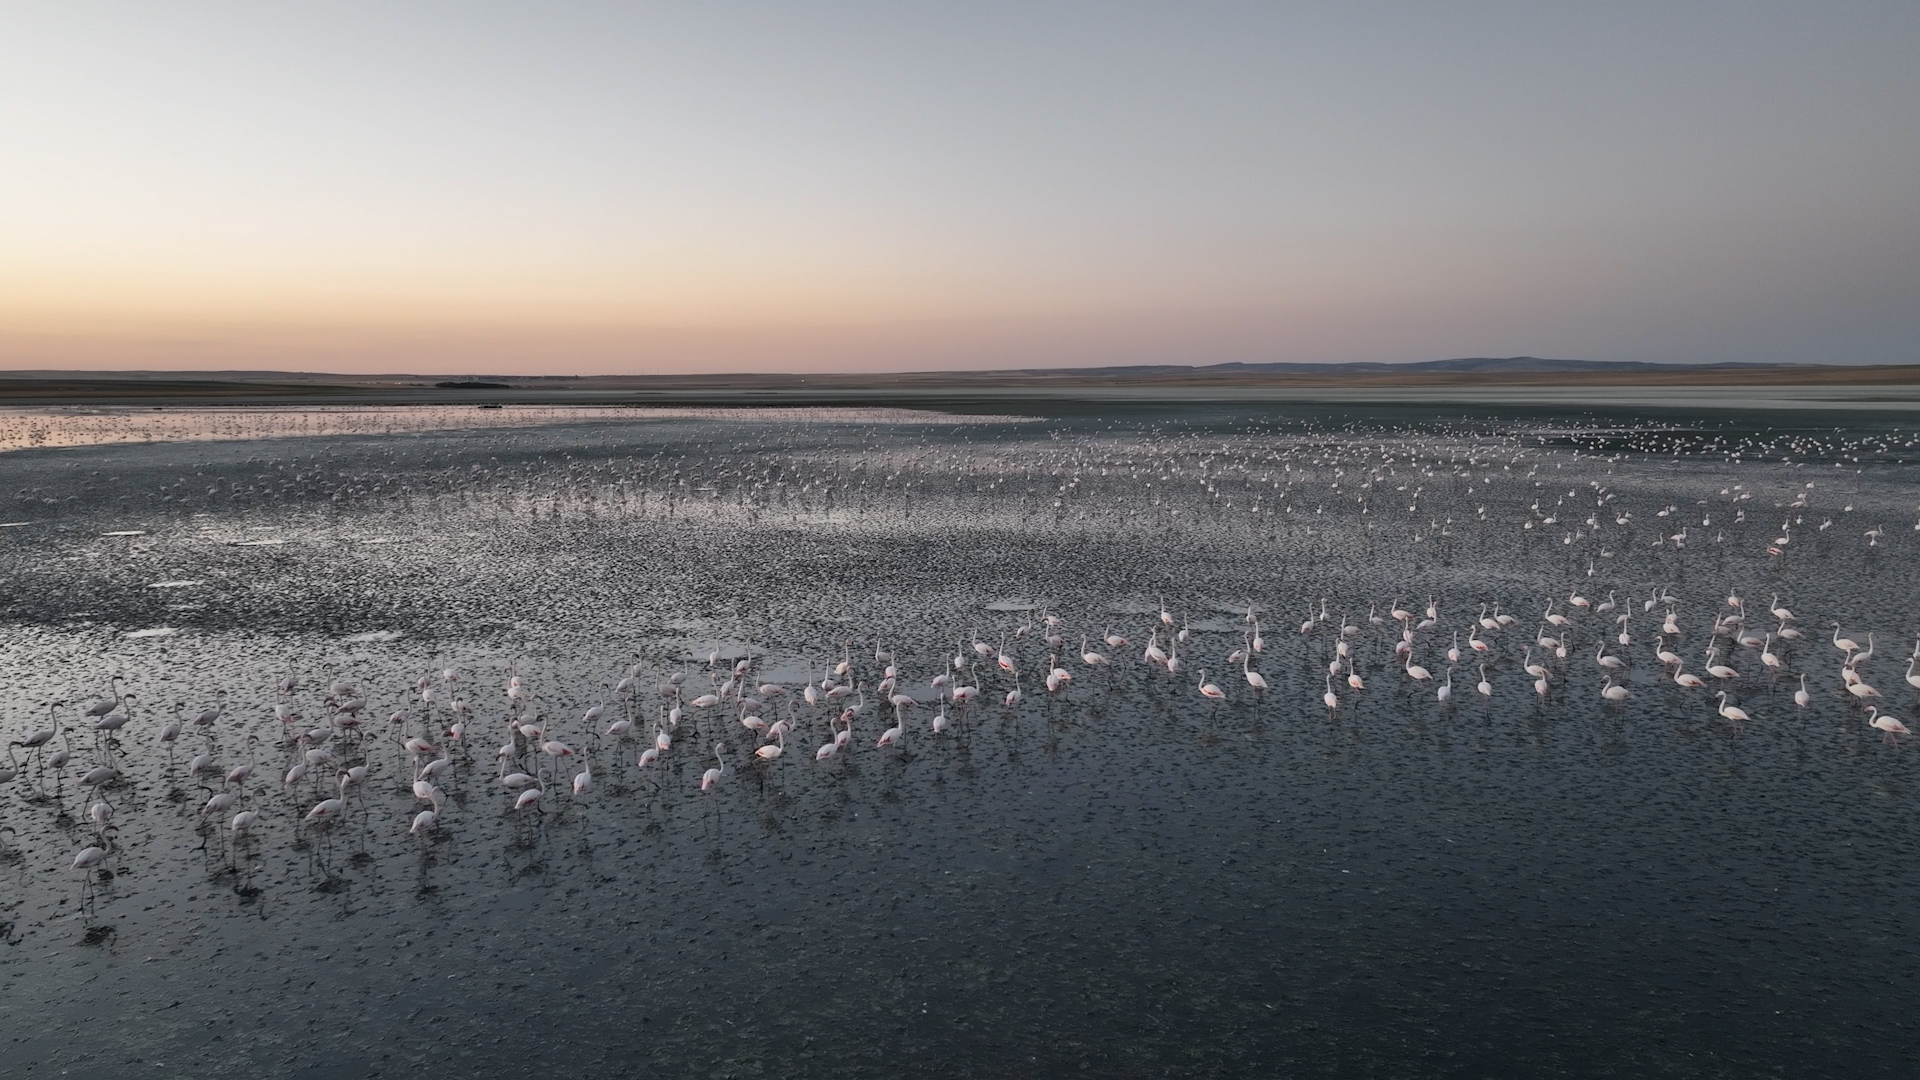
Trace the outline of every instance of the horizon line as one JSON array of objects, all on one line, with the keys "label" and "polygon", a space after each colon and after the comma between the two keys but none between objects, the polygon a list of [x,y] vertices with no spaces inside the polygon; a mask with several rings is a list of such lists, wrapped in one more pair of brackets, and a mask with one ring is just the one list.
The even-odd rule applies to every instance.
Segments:
[{"label": "horizon line", "polygon": [[1515,356],[1464,356],[1425,360],[1335,361],[1225,361],[1203,364],[1137,363],[985,368],[913,368],[858,370],[749,370],[704,372],[528,373],[472,371],[463,373],[369,372],[274,368],[0,368],[0,379],[14,378],[189,377],[251,377],[268,376],[345,379],[359,381],[402,380],[454,381],[483,379],[560,380],[667,379],[758,377],[806,378],[814,376],[839,378],[881,376],[956,376],[1119,373],[1157,371],[1201,371],[1245,369],[1298,370],[1416,368],[1450,364],[1530,362],[1587,369],[1604,368],[1635,369],[1658,368],[1716,369],[1847,368],[1912,366],[1912,362],[1898,359],[1846,362],[1812,360],[1793,362],[1786,361],[1590,360],[1519,355]]}]

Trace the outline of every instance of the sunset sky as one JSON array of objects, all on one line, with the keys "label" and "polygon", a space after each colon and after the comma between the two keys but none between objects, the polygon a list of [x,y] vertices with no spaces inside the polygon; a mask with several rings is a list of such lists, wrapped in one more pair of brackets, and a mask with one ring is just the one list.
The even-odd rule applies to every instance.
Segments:
[{"label": "sunset sky", "polygon": [[1920,3],[1135,4],[1019,4],[12,4],[0,33],[0,368],[242,368],[474,374],[907,369],[1242,361],[1419,360],[1491,354],[1686,361],[1920,362]]}]

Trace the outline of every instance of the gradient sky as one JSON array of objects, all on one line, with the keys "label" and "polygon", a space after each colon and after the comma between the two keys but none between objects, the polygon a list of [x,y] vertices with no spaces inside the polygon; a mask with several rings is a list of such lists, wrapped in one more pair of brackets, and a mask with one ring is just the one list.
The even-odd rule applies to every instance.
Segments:
[{"label": "gradient sky", "polygon": [[1920,3],[1177,3],[221,4],[189,4],[10,3],[0,9],[0,368],[271,368],[367,372],[542,373],[949,368],[1240,361],[1419,360],[1478,354],[1687,361],[1920,362]]}]

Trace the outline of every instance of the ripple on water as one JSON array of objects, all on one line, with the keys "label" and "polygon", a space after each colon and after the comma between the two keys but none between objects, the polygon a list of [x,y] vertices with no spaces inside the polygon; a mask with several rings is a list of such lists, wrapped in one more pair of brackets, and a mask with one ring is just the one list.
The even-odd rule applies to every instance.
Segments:
[{"label": "ripple on water", "polygon": [[[12,1059],[24,1070],[166,1063],[167,1071],[473,1072],[539,1049],[544,1068],[681,1074],[1276,1075],[1303,1073],[1912,1075],[1904,1015],[1920,966],[1896,919],[1918,902],[1914,751],[1866,728],[1821,634],[1777,648],[1817,691],[1804,711],[1737,646],[1732,697],[1755,718],[1736,730],[1650,656],[1662,614],[1637,603],[1664,585],[1678,596],[1679,652],[1698,671],[1730,589],[1756,603],[1777,590],[1811,628],[1836,619],[1886,641],[1917,629],[1911,530],[1867,548],[1863,531],[1920,501],[1888,427],[1813,430],[1768,417],[1637,434],[1631,425],[1400,413],[1348,417],[1185,412],[1036,424],[676,420],[457,433],[394,432],[8,456],[51,519],[0,546],[0,726],[9,742],[59,721],[66,772],[41,776],[30,753],[0,796],[0,958]],[[1519,665],[1546,599],[1632,597],[1625,704],[1603,703],[1593,646],[1618,628],[1593,611],[1576,617],[1544,702]],[[1482,603],[1522,615],[1492,640],[1490,701],[1473,692],[1478,658],[1461,663],[1450,704],[1402,675],[1399,624],[1365,617],[1431,594],[1442,616],[1413,645],[1438,682],[1452,631],[1474,632]],[[733,702],[667,720],[674,703],[711,691],[749,655],[754,681],[786,684],[755,709],[793,724],[783,755],[765,763]],[[514,812],[493,754],[527,713],[575,753],[521,755],[516,767],[547,777],[539,811]],[[865,697],[844,750],[816,759],[861,691],[813,709],[798,694],[846,657]],[[410,834],[417,813],[413,735],[447,748],[433,829]],[[1868,463],[1730,462],[1714,440],[1761,439]],[[112,805],[111,877],[70,873],[96,800]],[[1046,694],[1047,628],[1021,629],[1031,597],[1059,616],[1072,683]],[[1178,679],[1140,660],[1163,601],[1185,630]],[[1274,688],[1256,698],[1224,658],[1247,645],[1247,604],[1272,624],[1253,663]],[[875,652],[892,652],[906,694],[900,746],[874,746],[893,719]],[[982,688],[932,735],[934,674]],[[974,630],[1015,659],[1025,700],[1001,706],[1014,681],[969,647]],[[1090,670],[1075,646],[1108,625],[1133,643]],[[1328,678],[1342,621],[1363,692]],[[1861,662],[1894,708],[1903,655]],[[90,544],[130,515],[150,525],[137,545]],[[130,717],[111,737],[81,713],[96,698]],[[74,781],[110,753],[121,774],[97,792]],[[1799,513],[1788,555],[1764,554],[1786,516]],[[218,581],[172,612],[172,581]],[[1217,707],[1194,692],[1203,666],[1228,690]],[[671,736],[660,762],[635,764],[661,728]],[[464,740],[447,737],[455,699],[469,710]],[[332,796],[344,803],[330,824],[302,820]],[[1656,545],[1681,516],[1697,539]],[[569,778],[590,762],[593,787],[575,799]],[[1334,623],[1298,629],[1325,597]],[[1352,478],[1380,469],[1379,501]],[[1789,504],[1818,469],[1809,507]]]}]

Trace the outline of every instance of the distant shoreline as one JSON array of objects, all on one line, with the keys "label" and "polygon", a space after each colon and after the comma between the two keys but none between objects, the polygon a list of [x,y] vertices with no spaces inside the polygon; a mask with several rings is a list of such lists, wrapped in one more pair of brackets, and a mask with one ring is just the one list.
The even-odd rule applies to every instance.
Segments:
[{"label": "distant shoreline", "polygon": [[782,406],[879,404],[936,407],[1002,406],[1015,402],[1229,402],[1346,401],[1357,403],[1674,405],[1679,407],[1747,404],[1855,408],[1920,407],[1920,365],[1848,366],[1790,365],[1621,365],[1512,358],[1408,365],[1238,365],[963,372],[532,377],[361,376],[301,373],[27,372],[0,374],[0,406],[116,406],[521,404]]}]

